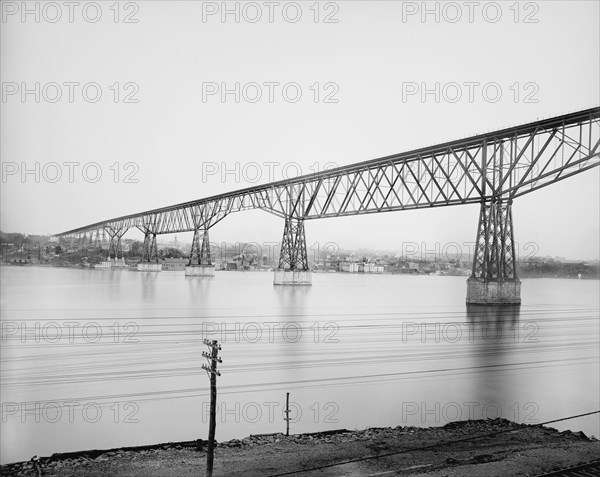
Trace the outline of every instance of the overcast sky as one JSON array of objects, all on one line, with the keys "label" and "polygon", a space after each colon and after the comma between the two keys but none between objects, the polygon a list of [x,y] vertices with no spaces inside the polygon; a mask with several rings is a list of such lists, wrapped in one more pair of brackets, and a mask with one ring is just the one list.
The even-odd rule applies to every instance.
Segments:
[{"label": "overcast sky", "polygon": [[[379,1],[303,2],[129,2],[27,3],[2,1],[1,62],[2,100],[0,149],[2,162],[1,229],[6,232],[56,233],[105,219],[213,195],[332,165],[344,165],[599,105],[599,2],[561,1],[523,2],[425,2],[430,12],[423,16],[422,2]],[[599,169],[595,169],[516,200],[513,209],[516,239],[523,254],[525,243],[535,242],[541,255],[597,259],[599,254]],[[335,242],[342,247],[400,250],[403,243],[473,243],[479,214],[477,205],[311,221],[306,226],[308,244]],[[282,220],[260,210],[231,215],[211,230],[211,241],[279,242],[283,229]],[[439,82],[441,96],[402,95],[410,84],[433,89]],[[240,83],[240,95],[221,95],[223,86],[232,89]],[[456,90],[444,86],[457,82],[463,96],[456,101]],[[465,83],[475,83],[472,99]],[[23,165],[35,172],[21,176]],[[231,12],[223,17],[223,5]]]}]

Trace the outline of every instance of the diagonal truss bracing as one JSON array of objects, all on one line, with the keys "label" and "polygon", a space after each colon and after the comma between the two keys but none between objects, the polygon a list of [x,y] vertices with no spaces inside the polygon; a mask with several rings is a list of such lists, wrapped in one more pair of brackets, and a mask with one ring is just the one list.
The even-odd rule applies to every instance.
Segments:
[{"label": "diagonal truss bracing", "polygon": [[143,228],[152,223],[152,233],[161,234],[191,231],[211,227],[231,213],[251,209],[262,209],[283,218],[312,219],[486,202],[500,198],[510,200],[600,165],[600,107],[586,110],[490,133],[300,177],[249,188],[172,206],[108,220],[58,234],[62,236],[83,234],[100,229],[121,230],[134,227]]}]

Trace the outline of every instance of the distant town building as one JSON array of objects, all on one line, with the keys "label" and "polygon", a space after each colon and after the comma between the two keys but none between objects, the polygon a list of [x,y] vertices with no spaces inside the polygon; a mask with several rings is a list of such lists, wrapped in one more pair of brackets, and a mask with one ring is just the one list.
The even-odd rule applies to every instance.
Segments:
[{"label": "distant town building", "polygon": [[9,263],[17,265],[23,265],[32,263],[32,259],[29,257],[12,257],[9,259]]},{"label": "distant town building", "polygon": [[340,265],[340,270],[345,272],[354,273],[358,273],[359,271],[359,264],[355,262],[341,262]]},{"label": "distant town building", "polygon": [[368,273],[382,273],[384,272],[384,268],[383,266],[372,263],[362,263],[364,264],[359,264],[359,272]]}]

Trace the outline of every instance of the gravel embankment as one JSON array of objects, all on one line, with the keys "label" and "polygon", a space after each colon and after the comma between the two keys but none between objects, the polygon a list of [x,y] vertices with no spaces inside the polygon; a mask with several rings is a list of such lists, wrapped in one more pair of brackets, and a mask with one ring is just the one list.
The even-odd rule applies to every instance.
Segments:
[{"label": "gravel embankment", "polygon": [[[259,435],[218,443],[215,454],[215,476],[268,476],[293,471],[303,471],[292,475],[307,477],[327,476],[409,475],[414,476],[533,476],[570,466],[593,461],[600,458],[600,443],[582,433],[562,432],[546,427],[521,425],[502,419],[481,421],[466,421],[435,428],[398,427],[394,428],[374,428],[358,431],[343,430],[286,437],[282,434]],[[85,476],[178,477],[205,475],[205,441],[162,444],[132,448],[87,451],[59,454],[30,461],[1,466],[1,476],[50,476],[81,477]],[[356,460],[342,465],[330,465],[349,460]],[[320,469],[309,470],[320,466],[328,466]]]}]

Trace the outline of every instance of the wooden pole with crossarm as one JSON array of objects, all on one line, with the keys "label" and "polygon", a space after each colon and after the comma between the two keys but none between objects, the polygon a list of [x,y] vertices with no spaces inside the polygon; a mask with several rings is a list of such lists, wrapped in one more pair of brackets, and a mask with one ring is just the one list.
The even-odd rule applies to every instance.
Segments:
[{"label": "wooden pole with crossarm", "polygon": [[206,370],[210,378],[210,414],[209,431],[207,451],[206,472],[207,477],[213,477],[214,448],[214,441],[216,426],[216,401],[217,395],[216,378],[221,375],[217,370],[217,363],[222,363],[222,359],[218,357],[218,353],[221,348],[216,340],[211,340],[204,339],[203,342],[210,348],[210,353],[204,352],[201,355],[206,358],[209,364],[201,367]]}]

